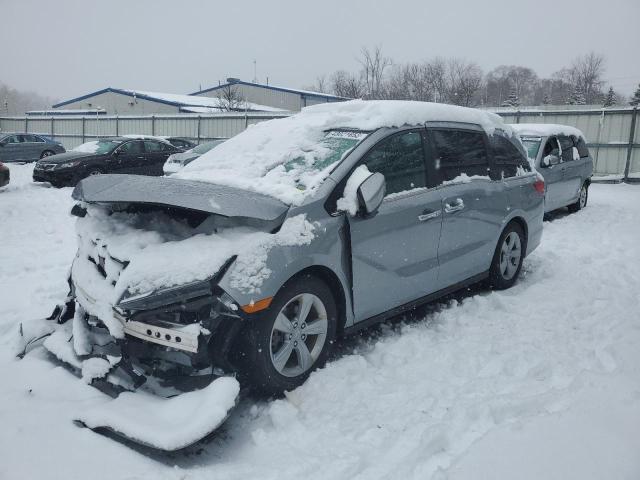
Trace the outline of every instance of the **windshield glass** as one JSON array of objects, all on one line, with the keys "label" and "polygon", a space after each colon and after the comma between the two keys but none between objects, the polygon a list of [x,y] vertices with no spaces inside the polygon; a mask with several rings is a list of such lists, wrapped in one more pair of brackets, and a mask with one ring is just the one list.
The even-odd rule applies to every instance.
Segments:
[{"label": "windshield glass", "polygon": [[[321,171],[342,159],[344,155],[358,144],[367,134],[366,132],[347,130],[333,130],[326,133],[325,137],[321,140],[320,144],[311,151],[306,153],[313,153],[310,157],[306,155],[297,157],[283,164],[287,172],[298,170],[301,174],[308,171]],[[298,188],[304,189],[304,185],[299,183]]]},{"label": "windshield glass", "polygon": [[195,153],[202,154],[206,153],[207,152],[224,142],[226,140],[214,140],[216,141],[207,142],[199,145],[193,148],[191,151]]},{"label": "windshield glass", "polygon": [[114,140],[100,140],[96,141],[93,141],[82,144],[77,147],[72,151],[85,153],[104,154],[108,153],[115,149],[115,148],[123,142]]},{"label": "windshield glass", "polygon": [[537,156],[541,142],[541,138],[521,138],[522,142],[527,152],[528,157],[534,160]]}]

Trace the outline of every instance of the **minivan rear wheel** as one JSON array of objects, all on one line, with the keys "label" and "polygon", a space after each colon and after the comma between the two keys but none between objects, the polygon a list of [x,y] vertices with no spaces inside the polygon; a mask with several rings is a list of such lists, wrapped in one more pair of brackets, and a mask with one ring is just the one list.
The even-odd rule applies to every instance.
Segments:
[{"label": "minivan rear wheel", "polygon": [[516,281],[520,273],[523,261],[526,251],[526,238],[522,228],[517,222],[511,222],[504,230],[501,235],[496,248],[490,269],[489,281],[492,288],[500,290],[510,288]]},{"label": "minivan rear wheel", "polygon": [[333,294],[326,284],[314,276],[306,275],[292,279],[282,287],[267,310],[253,320],[246,335],[241,363],[243,376],[248,380],[251,386],[268,395],[279,395],[285,391],[292,390],[302,384],[313,370],[323,365],[335,339],[337,322],[337,309]]},{"label": "minivan rear wheel", "polygon": [[588,199],[588,186],[585,182],[581,188],[578,199],[575,203],[568,206],[568,210],[572,213],[574,213],[586,207]]},{"label": "minivan rear wheel", "polygon": [[55,155],[55,152],[54,152],[50,150],[46,150],[42,152],[40,156],[40,159],[42,159],[46,157]]}]

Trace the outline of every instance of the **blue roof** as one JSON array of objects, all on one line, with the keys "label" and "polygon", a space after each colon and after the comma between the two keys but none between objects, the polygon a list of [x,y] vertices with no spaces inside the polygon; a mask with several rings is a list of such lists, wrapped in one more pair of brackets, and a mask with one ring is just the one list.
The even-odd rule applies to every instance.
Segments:
[{"label": "blue roof", "polygon": [[235,81],[225,83],[218,86],[212,87],[189,94],[190,95],[198,95],[223,88],[227,87],[230,85],[246,85],[271,90],[298,94],[303,97],[322,98],[331,101],[335,101],[350,100],[350,98],[317,92],[313,92],[304,90],[281,87],[238,80],[233,80]]},{"label": "blue roof", "polygon": [[109,87],[85,95],[61,102],[52,106],[52,108],[57,108],[105,93],[109,93],[110,92],[128,96],[133,98],[134,97],[154,102],[176,106],[183,106],[184,103],[173,102],[139,93],[133,93],[135,92]]}]

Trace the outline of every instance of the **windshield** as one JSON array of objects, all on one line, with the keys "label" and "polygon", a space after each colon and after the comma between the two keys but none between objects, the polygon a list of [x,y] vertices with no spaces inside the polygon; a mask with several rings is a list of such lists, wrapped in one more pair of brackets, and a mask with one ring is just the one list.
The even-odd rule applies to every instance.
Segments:
[{"label": "windshield", "polygon": [[528,157],[532,159],[536,159],[539,149],[541,142],[541,138],[537,137],[538,138],[521,138],[522,142],[527,152]]},{"label": "windshield", "polygon": [[207,142],[199,145],[193,148],[191,151],[195,153],[202,154],[206,153],[207,152],[224,142],[226,140],[214,140],[216,141]]},{"label": "windshield", "polygon": [[105,154],[110,152],[120,145],[121,141],[111,140],[98,140],[84,143],[73,149],[73,151],[77,152],[99,154]]},{"label": "windshield", "polygon": [[[317,172],[321,171],[342,159],[344,155],[358,144],[367,134],[366,132],[347,130],[333,130],[326,133],[318,146],[306,153],[311,153],[311,157],[306,155],[297,157],[285,163],[284,165],[287,172],[298,170],[300,173],[313,171]],[[299,184],[298,188],[304,189],[304,185]]]}]

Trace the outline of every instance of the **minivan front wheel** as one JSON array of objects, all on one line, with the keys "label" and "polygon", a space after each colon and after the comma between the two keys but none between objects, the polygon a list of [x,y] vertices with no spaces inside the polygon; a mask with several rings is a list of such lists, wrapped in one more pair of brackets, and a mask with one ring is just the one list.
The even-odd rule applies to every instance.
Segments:
[{"label": "minivan front wheel", "polygon": [[522,227],[518,224],[514,222],[508,225],[501,235],[491,265],[489,279],[492,287],[499,290],[510,288],[515,282],[519,276],[526,251],[526,239]]},{"label": "minivan front wheel", "polygon": [[335,338],[337,322],[337,310],[334,297],[325,283],[310,274],[295,278],[286,284],[276,296],[270,306],[261,317],[254,320],[247,335],[247,344],[244,354],[244,372],[252,386],[267,394],[280,394],[285,391],[294,389],[305,381],[311,371],[323,365]]}]

